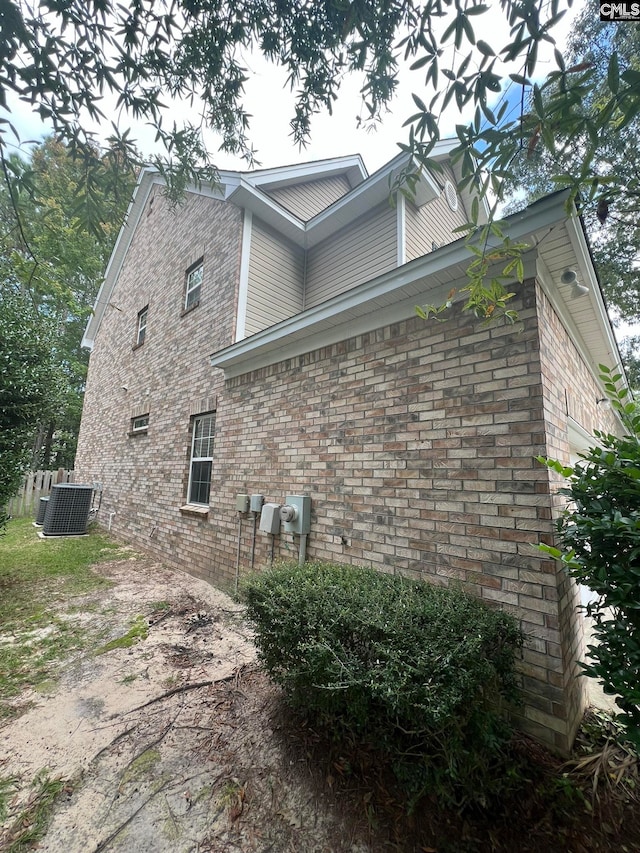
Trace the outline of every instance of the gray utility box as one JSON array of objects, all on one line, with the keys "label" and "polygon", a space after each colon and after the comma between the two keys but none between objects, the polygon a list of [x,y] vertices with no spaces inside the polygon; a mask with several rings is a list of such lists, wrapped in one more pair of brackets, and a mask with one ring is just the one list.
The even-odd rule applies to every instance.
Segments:
[{"label": "gray utility box", "polygon": [[259,527],[260,531],[270,534],[280,534],[280,505],[273,503],[265,503],[262,510]]},{"label": "gray utility box", "polygon": [[236,494],[236,511],[243,513],[249,512],[249,506],[250,502],[248,494]]},{"label": "gray utility box", "polygon": [[293,513],[280,511],[283,522],[285,532],[301,535],[310,533],[310,519],[311,499],[309,496],[297,495],[287,495],[285,501],[285,506],[283,510],[287,507],[293,508]]}]

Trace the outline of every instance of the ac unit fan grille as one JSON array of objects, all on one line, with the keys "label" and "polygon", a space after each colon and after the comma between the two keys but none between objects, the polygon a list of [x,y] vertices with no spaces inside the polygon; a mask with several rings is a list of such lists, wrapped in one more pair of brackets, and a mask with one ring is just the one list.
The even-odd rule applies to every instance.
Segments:
[{"label": "ac unit fan grille", "polygon": [[66,535],[76,535],[85,534],[91,506],[93,489],[91,485],[77,484],[60,484],[53,486],[45,514],[42,531],[45,536]]}]

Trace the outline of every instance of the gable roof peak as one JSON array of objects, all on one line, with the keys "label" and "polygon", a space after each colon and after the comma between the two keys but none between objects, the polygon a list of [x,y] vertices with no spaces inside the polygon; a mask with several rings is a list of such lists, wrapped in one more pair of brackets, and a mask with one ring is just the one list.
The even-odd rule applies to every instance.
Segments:
[{"label": "gable roof peak", "polygon": [[346,177],[352,189],[368,178],[368,173],[360,154],[337,157],[244,172],[240,173],[243,179],[252,185],[263,190],[271,190],[305,182],[338,176]]}]

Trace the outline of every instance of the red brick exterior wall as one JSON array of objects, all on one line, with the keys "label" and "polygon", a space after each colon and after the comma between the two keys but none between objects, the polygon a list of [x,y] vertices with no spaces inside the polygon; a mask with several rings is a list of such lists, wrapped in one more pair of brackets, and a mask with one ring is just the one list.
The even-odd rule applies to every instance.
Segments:
[{"label": "red brick exterior wall", "polygon": [[[574,588],[536,548],[538,541],[552,542],[554,504],[548,470],[533,459],[538,454],[566,454],[565,374],[558,369],[557,348],[567,355],[567,375],[592,383],[556,317],[529,280],[516,304],[525,328],[500,325],[485,327],[458,312],[445,323],[425,323],[417,317],[226,381],[208,362],[208,355],[233,341],[242,213],[229,205],[193,197],[174,215],[157,196],[150,216],[142,220],[112,300],[100,330],[92,357],[76,468],[81,479],[104,482],[101,520],[132,543],[223,588],[235,585],[238,530],[235,494],[262,493],[268,501],[283,503],[286,494],[310,494],[313,504],[307,557],[349,562],[445,584],[455,578],[484,600],[516,613],[529,637],[521,666],[526,702],[519,722],[526,730],[563,751],[568,748],[583,701],[572,677],[580,641],[572,614]],[[192,517],[179,510],[186,500],[190,445],[190,415],[211,408],[218,410],[209,517]],[[184,270],[204,254],[205,276],[200,306],[180,317]],[[148,335],[143,347],[132,349],[137,312],[149,301]],[[248,571],[252,549],[251,520],[243,521],[239,572]],[[147,436],[127,436],[130,412],[151,414]],[[272,540],[258,531],[255,548],[256,567],[267,564]],[[298,546],[291,535],[276,538],[276,557],[295,557]]]}]

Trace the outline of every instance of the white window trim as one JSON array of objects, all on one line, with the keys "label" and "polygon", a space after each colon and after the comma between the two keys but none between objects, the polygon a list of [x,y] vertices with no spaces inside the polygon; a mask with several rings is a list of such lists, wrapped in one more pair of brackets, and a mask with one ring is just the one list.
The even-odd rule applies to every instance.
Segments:
[{"label": "white window trim", "polygon": [[[183,310],[187,311],[195,307],[200,302],[200,292],[193,304],[189,304],[189,296],[196,290],[200,291],[203,280],[203,273],[204,261],[202,260],[191,267],[186,274],[186,283]],[[198,283],[194,285],[191,284],[192,278],[196,272],[200,272]]]},{"label": "white window trim", "polygon": [[[143,344],[146,337],[146,332],[148,317],[148,306],[145,306],[138,314],[138,326],[136,340],[136,345],[140,346]],[[141,333],[143,337],[141,341]]]},{"label": "white window trim", "polygon": [[197,415],[192,418],[192,426],[191,447],[189,463],[189,474],[187,492],[187,505],[196,506],[209,506],[209,501],[206,503],[196,502],[191,499],[192,478],[194,462],[209,462],[213,463],[213,455],[204,457],[195,457],[194,453],[196,437],[196,429],[198,421],[212,416],[214,420],[213,427],[213,437],[215,443],[215,425],[216,411],[209,412]]},{"label": "white window trim", "polygon": [[131,421],[130,433],[133,434],[145,433],[148,431],[149,421],[149,414],[144,414],[132,418]]}]

